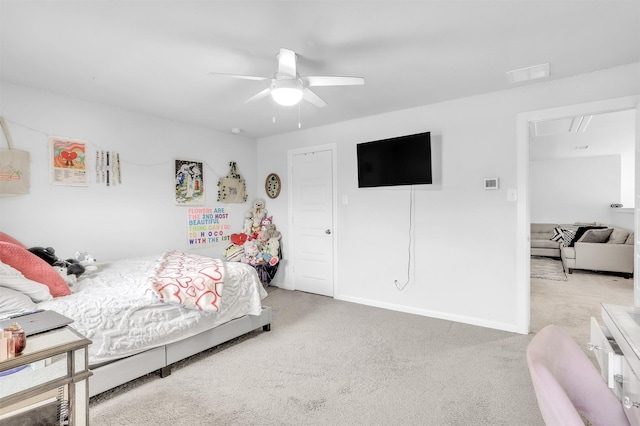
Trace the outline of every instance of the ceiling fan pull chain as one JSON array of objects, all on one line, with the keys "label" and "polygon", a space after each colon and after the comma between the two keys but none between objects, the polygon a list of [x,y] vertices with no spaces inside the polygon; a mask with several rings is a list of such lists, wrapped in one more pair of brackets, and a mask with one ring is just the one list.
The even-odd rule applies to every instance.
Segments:
[{"label": "ceiling fan pull chain", "polygon": [[298,116],[299,114],[298,127],[300,130],[301,126],[301,103],[298,103]]}]

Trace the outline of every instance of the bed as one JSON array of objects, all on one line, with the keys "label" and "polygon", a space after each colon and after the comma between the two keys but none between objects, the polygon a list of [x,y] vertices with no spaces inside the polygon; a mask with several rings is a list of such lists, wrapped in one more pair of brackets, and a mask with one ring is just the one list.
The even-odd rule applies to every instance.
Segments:
[{"label": "bed", "polygon": [[[157,370],[163,378],[169,374],[173,363],[260,328],[269,332],[272,319],[272,310],[261,302],[267,295],[254,268],[241,262],[228,262],[173,250],[158,255],[98,263],[97,270],[83,274],[67,291],[41,263],[17,242],[8,242],[6,234],[0,236],[0,296],[3,311],[29,308],[54,310],[73,319],[72,327],[93,341],[89,348],[89,365],[93,374],[89,380],[89,394],[93,396]],[[221,273],[214,285],[215,291],[203,291],[209,287],[202,286],[203,292],[194,298],[174,290],[180,286],[166,283],[184,282],[186,273],[176,274],[176,264],[186,268],[190,262],[199,265],[201,272],[210,277],[215,275],[214,270]],[[33,264],[37,264],[37,273],[32,272]],[[11,300],[20,297],[23,304]],[[45,263],[46,267],[50,268],[60,277],[57,271]]]}]

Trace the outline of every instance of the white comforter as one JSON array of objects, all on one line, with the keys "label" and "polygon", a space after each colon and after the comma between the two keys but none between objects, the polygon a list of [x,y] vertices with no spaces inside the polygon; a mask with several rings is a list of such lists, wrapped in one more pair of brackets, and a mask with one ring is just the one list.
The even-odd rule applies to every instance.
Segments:
[{"label": "white comforter", "polygon": [[225,262],[226,272],[220,312],[207,312],[186,308],[179,305],[164,303],[149,294],[147,279],[154,269],[160,256],[114,261],[98,264],[98,270],[81,276],[71,295],[40,303],[38,308],[54,310],[74,319],[72,327],[93,341],[89,348],[89,362],[91,366],[127,356],[182,339],[244,315],[259,315],[261,311],[261,301],[267,295],[254,269],[248,265],[237,262]]}]

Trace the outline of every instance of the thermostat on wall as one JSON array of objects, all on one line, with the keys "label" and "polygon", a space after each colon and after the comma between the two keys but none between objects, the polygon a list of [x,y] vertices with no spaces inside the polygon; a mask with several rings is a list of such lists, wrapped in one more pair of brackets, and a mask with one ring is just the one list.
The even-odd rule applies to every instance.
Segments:
[{"label": "thermostat on wall", "polygon": [[492,190],[499,189],[499,178],[487,178],[485,179],[484,180],[484,189],[488,190]]}]

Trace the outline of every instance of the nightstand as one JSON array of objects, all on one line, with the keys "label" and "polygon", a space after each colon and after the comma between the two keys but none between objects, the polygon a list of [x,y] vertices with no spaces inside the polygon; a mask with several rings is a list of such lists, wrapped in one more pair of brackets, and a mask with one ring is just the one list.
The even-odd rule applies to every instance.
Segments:
[{"label": "nightstand", "polygon": [[21,355],[0,362],[0,426],[11,425],[62,425],[79,426],[88,424],[88,378],[92,375],[88,367],[88,346],[92,342],[69,326],[27,337],[27,346]]}]

